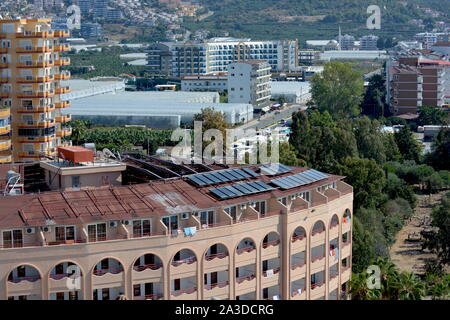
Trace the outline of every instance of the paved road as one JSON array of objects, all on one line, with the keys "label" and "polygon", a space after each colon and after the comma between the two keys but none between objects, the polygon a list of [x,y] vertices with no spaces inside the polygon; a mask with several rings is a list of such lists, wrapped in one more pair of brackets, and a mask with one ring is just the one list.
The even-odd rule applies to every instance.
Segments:
[{"label": "paved road", "polygon": [[301,110],[305,110],[306,108],[305,104],[293,104],[280,111],[279,113],[271,112],[263,116],[259,119],[256,119],[248,123],[241,126],[240,129],[246,129],[253,128],[260,129],[272,126],[278,124],[279,121],[283,119],[285,120],[289,119],[292,115],[292,113]]}]

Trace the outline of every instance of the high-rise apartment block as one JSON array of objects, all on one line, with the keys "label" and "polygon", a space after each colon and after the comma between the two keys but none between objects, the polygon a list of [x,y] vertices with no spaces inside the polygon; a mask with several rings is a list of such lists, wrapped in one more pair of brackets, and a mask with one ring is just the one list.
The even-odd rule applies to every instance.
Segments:
[{"label": "high-rise apartment block", "polygon": [[379,49],[377,45],[379,37],[374,35],[367,35],[360,38],[360,50],[374,51]]},{"label": "high-rise apartment block", "polygon": [[241,103],[252,104],[255,109],[261,109],[270,103],[271,93],[270,85],[271,83],[271,67],[266,61],[258,60],[249,60],[245,61],[228,64],[228,103]]},{"label": "high-rise apartment block", "polygon": [[159,43],[157,47],[152,45],[148,63],[155,67],[156,56],[160,55],[167,59],[167,53],[170,53],[170,57],[169,69],[164,69],[168,64],[160,64],[161,68],[153,72],[167,74],[174,77],[181,77],[185,75],[196,75],[223,72],[227,72],[227,67],[230,63],[248,60],[262,60],[267,62],[273,71],[292,71],[298,69],[298,41],[285,40],[263,41],[252,41],[248,39],[220,38],[214,38],[204,42],[169,42]]},{"label": "high-rise apartment block", "polygon": [[[69,46],[60,42],[60,38],[69,37],[68,31],[52,31],[50,25],[51,19],[21,19],[17,20],[0,20],[0,105],[9,107],[11,115],[11,124],[10,138],[12,146],[8,156],[3,152],[3,157],[12,156],[13,161],[32,161],[44,156],[55,154],[57,146],[68,144],[64,138],[70,135],[71,131],[67,124],[70,120],[70,116],[61,115],[61,109],[69,105],[68,101],[61,100],[60,95],[69,92],[69,88],[61,85],[61,80],[67,80],[71,76],[68,72],[60,70],[62,66],[70,65],[70,59],[61,56],[62,53],[69,50]],[[4,115],[7,111],[3,109],[0,114]]]}]

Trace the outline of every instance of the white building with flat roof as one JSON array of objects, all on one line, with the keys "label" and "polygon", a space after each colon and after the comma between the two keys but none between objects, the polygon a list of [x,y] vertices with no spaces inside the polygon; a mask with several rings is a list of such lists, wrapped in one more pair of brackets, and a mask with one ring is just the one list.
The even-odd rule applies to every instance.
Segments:
[{"label": "white building with flat roof", "polygon": [[209,91],[222,92],[227,89],[227,75],[225,74],[217,75],[189,75],[181,77],[181,91]]},{"label": "white building with flat roof", "polygon": [[232,63],[228,65],[228,103],[244,103],[253,105],[255,109],[261,109],[270,103],[271,95],[270,87],[271,85],[271,70],[270,66],[267,62],[259,60],[247,60],[249,61]]},{"label": "white building with flat roof", "polygon": [[311,98],[311,92],[310,94],[311,87],[309,82],[287,81],[273,81],[271,84],[271,93],[272,99],[278,100],[276,99],[284,98],[286,103],[303,103],[307,101]]}]

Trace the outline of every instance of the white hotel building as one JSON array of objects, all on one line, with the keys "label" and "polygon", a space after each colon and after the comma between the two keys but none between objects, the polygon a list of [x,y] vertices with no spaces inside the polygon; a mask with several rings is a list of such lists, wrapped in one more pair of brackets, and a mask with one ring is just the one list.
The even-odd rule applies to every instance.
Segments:
[{"label": "white hotel building", "polygon": [[193,75],[223,72],[227,71],[228,64],[245,60],[260,60],[267,61],[273,71],[294,71],[298,66],[298,40],[285,40],[253,41],[249,39],[221,38],[214,38],[204,42],[167,42],[155,44],[149,48],[149,61],[154,66],[159,51],[161,56],[169,52],[171,63],[165,64],[161,63],[159,70],[152,71],[166,73],[175,77],[181,77],[187,75]]}]

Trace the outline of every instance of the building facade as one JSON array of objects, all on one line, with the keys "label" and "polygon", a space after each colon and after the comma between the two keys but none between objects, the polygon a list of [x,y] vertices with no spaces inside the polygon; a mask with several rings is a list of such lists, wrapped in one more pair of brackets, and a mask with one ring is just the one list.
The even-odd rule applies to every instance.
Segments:
[{"label": "building facade", "polygon": [[[11,114],[9,106],[4,106],[0,105],[0,163],[12,162],[11,147],[11,138],[10,134],[11,128],[10,122]],[[3,78],[0,78],[0,83],[1,83]],[[0,91],[0,96],[4,93]],[[0,51],[1,53],[1,48]]]},{"label": "building facade", "polygon": [[223,72],[227,71],[227,67],[229,63],[250,60],[263,60],[268,62],[272,70],[277,71],[288,71],[295,70],[298,66],[298,41],[283,40],[265,41],[252,41],[248,39],[220,38],[214,38],[204,42],[170,42],[160,43],[156,49],[153,48],[149,55],[149,65],[153,65],[157,55],[166,56],[170,51],[170,64],[169,69],[163,69],[166,65],[161,65],[161,69],[154,72],[166,73],[175,77],[181,77],[185,75],[196,75]]},{"label": "building facade", "polygon": [[228,89],[227,80],[227,75],[216,75],[197,75],[183,76],[181,79],[181,91],[206,91],[223,92]]},{"label": "building facade", "polygon": [[360,50],[371,51],[379,50],[377,45],[379,37],[378,36],[372,35],[367,35],[360,38]]},{"label": "building facade", "polygon": [[[0,198],[5,218],[1,221],[0,300],[50,300],[111,300],[123,295],[129,300],[264,299],[309,300],[332,300],[347,299],[351,271],[352,249],[352,188],[341,181],[343,177],[324,174],[313,170],[298,168],[275,172],[269,167],[262,176],[263,166],[224,169],[169,181],[80,191],[56,192]],[[244,179],[225,188],[211,179]],[[298,182],[288,185],[283,182],[289,176]],[[300,183],[304,177],[310,180],[307,185]],[[17,199],[21,199],[20,209]]]},{"label": "building facade", "polygon": [[400,57],[392,67],[387,68],[388,72],[389,86],[389,97],[391,104],[392,111],[396,114],[414,113],[415,114],[420,106],[427,106],[442,107],[445,103],[446,88],[449,86],[449,79],[448,74],[450,71],[450,62],[442,60],[424,60],[417,56],[407,56],[405,57]]},{"label": "building facade", "polygon": [[64,139],[71,134],[71,129],[66,125],[71,119],[70,115],[62,115],[61,110],[69,105],[68,101],[61,100],[60,95],[70,92],[69,87],[61,85],[61,80],[66,80],[70,78],[70,73],[61,70],[61,66],[68,66],[70,62],[69,58],[62,57],[62,53],[70,49],[68,45],[61,43],[60,39],[70,36],[68,31],[53,31],[50,26],[51,19],[21,19],[19,20],[0,20],[0,54],[1,90],[0,103],[11,107],[11,125],[12,157],[14,161],[32,161],[46,155],[54,155],[58,146],[65,144]]},{"label": "building facade", "polygon": [[271,95],[271,67],[267,62],[260,60],[247,60],[247,61],[232,63],[228,65],[228,103],[242,103],[251,104],[256,109],[260,109],[266,106],[270,103]]}]

